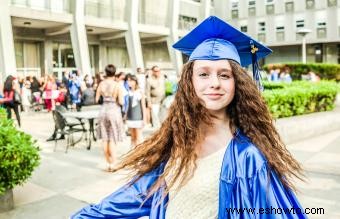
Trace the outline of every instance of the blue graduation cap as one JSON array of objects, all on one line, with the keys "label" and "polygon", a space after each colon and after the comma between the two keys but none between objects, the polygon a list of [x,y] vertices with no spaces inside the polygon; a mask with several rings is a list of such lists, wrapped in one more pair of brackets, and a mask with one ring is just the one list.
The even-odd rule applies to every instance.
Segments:
[{"label": "blue graduation cap", "polygon": [[272,50],[253,39],[215,16],[210,16],[201,23],[195,28],[173,45],[174,48],[189,56],[189,61],[196,60],[211,60],[230,59],[235,61],[244,67],[245,67],[252,63],[253,71],[253,77],[256,81],[260,89],[262,89],[261,80],[259,71],[258,60],[263,58],[270,54]]}]

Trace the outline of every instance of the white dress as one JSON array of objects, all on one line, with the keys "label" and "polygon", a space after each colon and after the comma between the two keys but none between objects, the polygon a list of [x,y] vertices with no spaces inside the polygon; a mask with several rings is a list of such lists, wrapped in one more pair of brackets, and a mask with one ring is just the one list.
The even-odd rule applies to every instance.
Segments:
[{"label": "white dress", "polygon": [[192,178],[176,193],[175,188],[170,189],[169,196],[169,201],[166,212],[166,219],[180,219],[187,218],[204,219],[217,218],[218,214],[219,188],[219,180],[224,154],[227,148],[225,147],[203,158],[197,160],[197,168]]}]

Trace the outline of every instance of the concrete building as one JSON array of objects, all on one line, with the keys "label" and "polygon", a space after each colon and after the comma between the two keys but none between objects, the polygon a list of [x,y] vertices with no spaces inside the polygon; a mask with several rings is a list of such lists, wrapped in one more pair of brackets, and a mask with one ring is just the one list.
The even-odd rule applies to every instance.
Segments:
[{"label": "concrete building", "polygon": [[171,45],[180,37],[184,35],[200,21],[210,15],[216,15],[230,22],[236,27],[270,46],[275,51],[265,62],[301,61],[301,39],[296,33],[299,28],[309,28],[312,32],[307,35],[307,62],[320,62],[339,63],[340,46],[340,3],[336,0],[243,0],[237,1],[227,0],[79,0],[0,0],[0,80],[11,74],[40,76],[49,73],[53,73],[60,78],[62,73],[78,69],[84,74],[92,74],[102,70],[106,64],[113,63],[122,70],[132,72],[138,67],[149,68],[156,64],[167,71],[178,72],[185,58],[178,52],[171,49]]}]

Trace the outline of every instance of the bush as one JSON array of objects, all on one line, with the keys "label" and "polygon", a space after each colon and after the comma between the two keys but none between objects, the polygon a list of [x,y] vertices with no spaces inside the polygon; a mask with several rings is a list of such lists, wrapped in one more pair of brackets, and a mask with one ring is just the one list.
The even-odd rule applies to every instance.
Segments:
[{"label": "bush", "polygon": [[309,73],[307,72],[312,71],[317,74],[318,74],[321,79],[329,80],[333,80],[340,81],[340,65],[338,64],[329,64],[313,63],[309,64],[295,63],[283,63],[281,64],[269,64],[264,66],[263,69],[268,72],[269,72],[270,68],[274,68],[274,69],[278,68],[282,71],[281,72],[287,69],[287,67],[290,71],[291,77],[295,80],[301,80],[301,75]]},{"label": "bush", "polygon": [[[332,110],[335,106],[335,99],[340,87],[334,82],[330,82],[324,81],[317,83],[304,82],[300,81],[301,82],[294,82],[290,84],[277,83],[274,87],[272,84],[274,83],[265,83],[265,90],[263,93],[264,98],[272,114],[275,118],[288,117],[296,115],[300,115],[315,112],[327,111]],[[268,89],[272,86],[275,89]],[[280,85],[283,88],[279,88]]]},{"label": "bush", "polygon": [[4,193],[6,190],[14,188],[16,185],[24,183],[31,175],[35,167],[39,166],[40,159],[36,142],[31,136],[23,132],[17,130],[13,124],[12,120],[7,119],[5,110],[0,108],[0,176],[0,194]]}]

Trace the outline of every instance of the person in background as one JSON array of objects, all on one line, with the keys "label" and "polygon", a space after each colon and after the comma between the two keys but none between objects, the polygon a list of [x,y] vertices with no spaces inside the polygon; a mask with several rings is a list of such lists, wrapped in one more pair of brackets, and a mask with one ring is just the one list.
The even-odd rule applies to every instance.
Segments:
[{"label": "person in background", "polygon": [[158,128],[160,127],[160,120],[159,116],[160,108],[161,103],[165,97],[165,84],[166,76],[162,73],[161,72],[159,67],[154,65],[151,69],[152,72],[150,76],[147,78],[146,83],[146,95],[148,106],[151,110],[151,115],[152,123],[153,127]]},{"label": "person in background", "polygon": [[23,111],[25,112],[29,112],[30,106],[31,108],[32,95],[30,87],[31,87],[31,84],[29,80],[25,80],[24,85],[22,88],[22,101]]},{"label": "person in background", "polygon": [[95,92],[92,87],[90,83],[88,83],[86,84],[86,88],[82,93],[82,106],[87,106],[94,105],[95,103]]},{"label": "person in background", "polygon": [[81,95],[81,84],[76,75],[74,74],[70,74],[68,85],[70,96],[70,100],[72,105],[72,109],[77,109],[75,110],[80,111]]},{"label": "person in background", "polygon": [[112,171],[114,167],[114,163],[116,160],[116,147],[117,143],[122,141],[124,136],[124,127],[122,119],[120,104],[121,106],[123,103],[123,97],[122,90],[119,83],[115,81],[116,67],[111,64],[106,66],[105,70],[106,74],[106,79],[100,83],[97,89],[96,96],[96,101],[97,103],[101,95],[103,97],[103,101],[98,118],[97,135],[98,139],[101,139],[102,141],[104,153],[107,164],[107,171]]},{"label": "person in background", "polygon": [[52,96],[53,90],[56,90],[56,85],[54,77],[51,75],[47,75],[45,78],[43,88],[44,93],[43,94],[44,99],[45,103],[45,106],[47,110],[47,112],[51,112],[53,105],[53,100]]},{"label": "person in background", "polygon": [[35,111],[39,111],[41,110],[40,106],[42,93],[40,89],[41,86],[38,80],[34,75],[31,79],[31,86],[32,100],[33,106]]},{"label": "person in background", "polygon": [[129,129],[129,133],[131,136],[131,143],[132,147],[134,147],[140,143],[141,143],[143,139],[142,134],[142,129],[144,126],[144,119],[143,119],[146,112],[145,97],[144,93],[142,91],[139,87],[138,78],[134,75],[128,75],[127,77],[127,81],[130,89],[129,90],[129,103],[127,111],[127,117],[126,124]]},{"label": "person in background", "polygon": [[6,79],[4,83],[3,92],[3,97],[0,101],[0,103],[4,105],[6,109],[7,114],[7,118],[10,119],[12,118],[12,110],[14,111],[19,127],[21,126],[21,122],[19,108],[21,101],[17,100],[15,96],[20,97],[20,91],[19,84],[16,79],[13,76],[9,75]]}]

